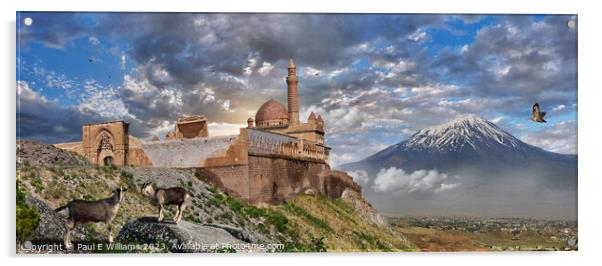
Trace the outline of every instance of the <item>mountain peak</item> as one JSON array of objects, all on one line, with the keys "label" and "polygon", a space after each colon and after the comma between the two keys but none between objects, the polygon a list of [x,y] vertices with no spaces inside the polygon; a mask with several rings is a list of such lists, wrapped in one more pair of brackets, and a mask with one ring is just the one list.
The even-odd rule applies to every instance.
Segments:
[{"label": "mountain peak", "polygon": [[519,145],[520,141],[491,122],[478,116],[470,115],[459,117],[449,122],[444,124],[423,129],[414,134],[406,141],[402,143],[404,148],[421,150],[428,149],[454,151],[469,148],[476,150],[487,147],[502,146],[506,148],[515,148]]}]

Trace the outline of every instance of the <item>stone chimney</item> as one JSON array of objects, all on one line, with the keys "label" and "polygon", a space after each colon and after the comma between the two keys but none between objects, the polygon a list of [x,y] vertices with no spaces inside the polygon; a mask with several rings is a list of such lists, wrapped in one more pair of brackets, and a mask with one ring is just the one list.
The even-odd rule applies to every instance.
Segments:
[{"label": "stone chimney", "polygon": [[294,63],[292,57],[288,63],[288,74],[286,78],[288,93],[288,115],[290,124],[299,124],[299,115],[297,85],[298,81],[296,73],[296,67]]}]

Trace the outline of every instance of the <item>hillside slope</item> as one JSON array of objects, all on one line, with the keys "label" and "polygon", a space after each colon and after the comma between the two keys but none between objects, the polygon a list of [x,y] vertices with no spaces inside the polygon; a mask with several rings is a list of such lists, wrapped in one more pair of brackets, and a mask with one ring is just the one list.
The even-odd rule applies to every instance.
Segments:
[{"label": "hillside slope", "polygon": [[[108,197],[113,187],[120,186],[129,188],[114,222],[114,232],[118,232],[126,222],[134,218],[157,215],[157,207],[153,205],[150,199],[140,193],[140,186],[148,180],[153,180],[160,187],[183,186],[195,195],[184,213],[183,220],[198,224],[211,226],[224,225],[240,229],[255,243],[280,243],[285,245],[280,251],[373,251],[406,250],[411,249],[411,244],[399,233],[392,231],[370,205],[364,201],[362,197],[351,191],[346,193],[344,198],[335,200],[317,195],[304,195],[280,205],[266,205],[254,206],[228,196],[214,186],[192,169],[138,168],[97,167],[79,163],[84,157],[71,153],[64,153],[71,156],[58,165],[54,164],[54,156],[45,157],[32,163],[26,158],[22,158],[17,166],[17,181],[21,190],[30,196],[41,200],[52,208],[56,208],[73,199],[96,199]],[[106,242],[107,230],[103,223],[77,226],[86,228],[86,240],[93,242]],[[50,145],[28,142],[20,146],[21,153],[37,154],[41,148],[47,153],[63,153]],[[172,220],[174,207],[167,207],[166,220]],[[67,162],[76,162],[70,166]]]}]

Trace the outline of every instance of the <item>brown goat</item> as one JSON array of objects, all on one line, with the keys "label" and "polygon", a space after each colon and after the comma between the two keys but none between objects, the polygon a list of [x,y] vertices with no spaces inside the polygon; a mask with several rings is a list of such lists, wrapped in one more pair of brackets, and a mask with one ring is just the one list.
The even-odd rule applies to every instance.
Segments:
[{"label": "brown goat", "polygon": [[72,245],[70,235],[77,224],[82,224],[94,222],[102,222],[107,225],[109,232],[109,237],[108,239],[109,243],[113,243],[112,228],[111,223],[118,211],[120,202],[123,198],[123,193],[128,189],[117,188],[111,193],[113,193],[111,197],[95,201],[79,200],[74,200],[61,207],[55,209],[56,212],[60,212],[64,209],[68,209],[69,213],[68,214],[67,229],[64,235],[64,243],[67,249],[71,249]]},{"label": "brown goat", "polygon": [[154,189],[152,182],[147,182],[142,185],[142,192],[152,197],[159,207],[159,212],[158,221],[163,221],[164,215],[163,209],[163,205],[176,205],[177,209],[174,217],[174,221],[176,224],[180,222],[182,217],[182,214],[186,206],[186,201],[193,195],[183,188],[179,187],[174,187],[165,189],[163,188]]}]

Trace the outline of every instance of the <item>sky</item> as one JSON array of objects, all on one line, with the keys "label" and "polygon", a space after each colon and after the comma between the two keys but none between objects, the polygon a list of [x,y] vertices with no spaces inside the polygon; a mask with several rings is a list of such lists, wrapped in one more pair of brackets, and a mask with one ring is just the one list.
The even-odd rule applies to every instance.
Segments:
[{"label": "sky", "polygon": [[[286,105],[286,66],[290,57],[294,59],[299,77],[300,117],[304,122],[312,110],[325,119],[325,143],[332,148],[330,159],[333,166],[360,160],[391,145],[404,140],[420,129],[444,123],[460,116],[475,115],[488,119],[523,141],[550,151],[568,154],[577,154],[577,17],[569,15],[472,15],[338,14],[101,13],[17,12],[17,138],[56,143],[81,140],[81,124],[123,119],[130,124],[130,134],[149,141],[155,134],[163,139],[179,117],[198,114],[208,116],[210,135],[235,134],[266,100],[275,99]],[[536,101],[547,114],[545,124],[530,122],[531,108]]]}]

